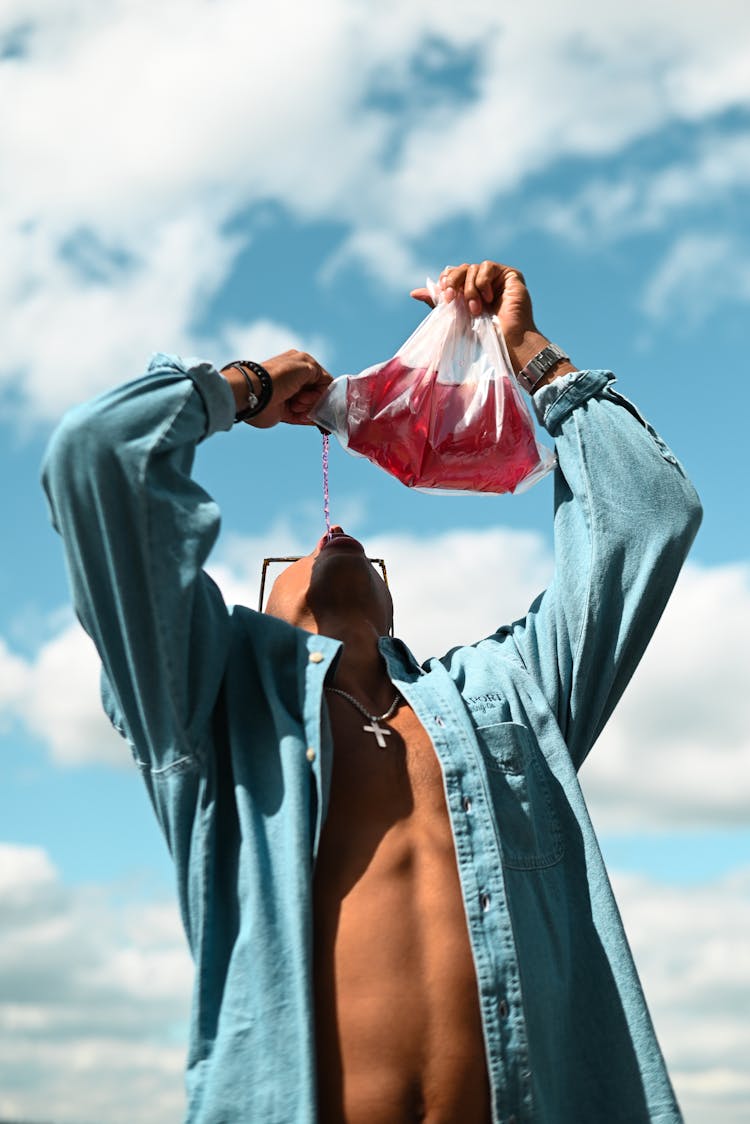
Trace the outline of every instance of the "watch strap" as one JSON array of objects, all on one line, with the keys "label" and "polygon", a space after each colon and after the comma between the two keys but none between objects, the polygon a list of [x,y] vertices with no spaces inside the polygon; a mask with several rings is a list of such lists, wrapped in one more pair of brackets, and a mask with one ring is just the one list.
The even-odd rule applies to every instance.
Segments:
[{"label": "watch strap", "polygon": [[528,393],[532,394],[541,380],[557,363],[563,360],[569,361],[569,357],[558,345],[550,343],[533,357],[516,376],[517,380]]}]

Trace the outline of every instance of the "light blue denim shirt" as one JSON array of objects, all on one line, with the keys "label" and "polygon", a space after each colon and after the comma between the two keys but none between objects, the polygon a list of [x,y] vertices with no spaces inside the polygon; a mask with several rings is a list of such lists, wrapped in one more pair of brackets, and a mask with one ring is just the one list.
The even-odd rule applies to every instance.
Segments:
[{"label": "light blue denim shirt", "polygon": [[[62,535],[76,610],[102,656],[104,708],[131,745],[175,864],[179,903],[196,970],[187,1077],[190,1124],[312,1124],[317,1120],[312,974],[312,874],[329,794],[333,749],[323,689],[340,644],[241,607],[229,614],[217,586],[202,570],[219,530],[219,510],[190,475],[195,447],[203,438],[232,427],[235,405],[228,383],[210,364],[158,355],[145,375],[69,413],[53,436],[45,458],[44,481],[55,526]],[[662,612],[700,521],[700,504],[677,459],[602,370],[565,375],[537,393],[534,407],[556,442],[555,576],[524,618],[510,624],[487,621],[488,637],[419,666],[403,642],[383,637],[380,646],[392,680],[424,724],[441,763],[479,992],[494,1124],[674,1124],[680,1117],[576,775],[637,665]],[[246,441],[250,459],[254,433],[244,428],[234,439]]]}]

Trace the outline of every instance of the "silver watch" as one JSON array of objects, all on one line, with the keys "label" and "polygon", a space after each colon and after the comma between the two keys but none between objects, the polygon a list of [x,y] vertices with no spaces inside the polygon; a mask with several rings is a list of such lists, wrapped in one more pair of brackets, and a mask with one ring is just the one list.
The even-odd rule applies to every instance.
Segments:
[{"label": "silver watch", "polygon": [[548,344],[528,362],[522,370],[517,373],[517,379],[521,385],[527,392],[532,393],[539,381],[561,360],[569,360],[569,356],[564,353],[560,347],[555,344]]}]

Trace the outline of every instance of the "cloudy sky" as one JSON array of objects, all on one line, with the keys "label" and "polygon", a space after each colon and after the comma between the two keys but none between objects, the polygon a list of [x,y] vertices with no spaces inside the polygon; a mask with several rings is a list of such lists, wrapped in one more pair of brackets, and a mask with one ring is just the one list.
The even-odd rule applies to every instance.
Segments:
[{"label": "cloudy sky", "polygon": [[[180,1118],[190,970],[174,905],[169,862],[128,754],[98,712],[95,656],[68,609],[65,573],[36,479],[45,440],[67,406],[140,372],[153,349],[201,355],[220,364],[241,353],[261,359],[291,346],[305,346],[338,375],[389,357],[422,317],[407,291],[448,263],[493,257],[523,268],[533,292],[538,324],[582,366],[609,367],[686,464],[704,500],[706,519],[672,602],[632,685],[581,774],[687,1121],[738,1124],[750,1115],[750,822],[750,691],[747,680],[750,595],[747,442],[742,413],[750,300],[750,17],[740,0],[559,4],[340,0],[264,5],[238,0],[4,0],[0,12],[0,324],[0,449],[5,538],[0,574],[0,1115],[66,1124],[159,1124]],[[389,562],[399,631],[421,657],[484,634],[498,619],[519,616],[551,575],[551,481],[520,497],[464,498],[418,495],[337,448],[331,454],[332,515]],[[196,474],[221,503],[225,525],[211,565],[229,600],[256,603],[260,558],[307,549],[322,531],[319,434],[314,430],[259,433],[244,427],[201,448]]]}]

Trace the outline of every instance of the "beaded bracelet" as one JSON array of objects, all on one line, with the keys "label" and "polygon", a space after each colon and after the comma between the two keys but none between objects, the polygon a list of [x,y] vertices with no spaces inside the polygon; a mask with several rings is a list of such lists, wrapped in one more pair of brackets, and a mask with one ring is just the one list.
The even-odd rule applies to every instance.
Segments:
[{"label": "beaded bracelet", "polygon": [[[221,368],[222,372],[233,367],[240,371],[246,382],[248,390],[248,406],[235,414],[235,423],[245,421],[256,416],[267,406],[271,399],[273,390],[271,377],[266,369],[257,362],[250,360],[233,361]],[[252,382],[248,373],[248,369],[254,373],[259,380],[261,389],[259,395],[255,394]]]}]

